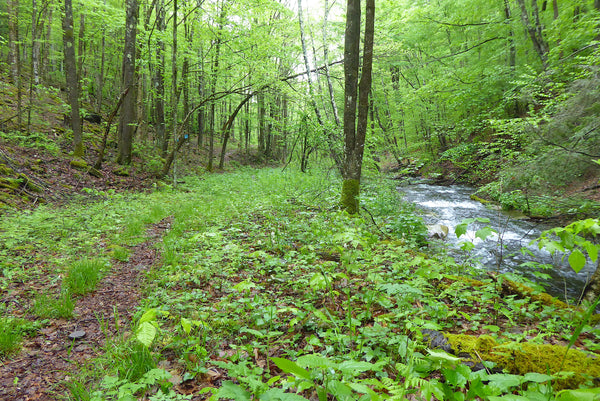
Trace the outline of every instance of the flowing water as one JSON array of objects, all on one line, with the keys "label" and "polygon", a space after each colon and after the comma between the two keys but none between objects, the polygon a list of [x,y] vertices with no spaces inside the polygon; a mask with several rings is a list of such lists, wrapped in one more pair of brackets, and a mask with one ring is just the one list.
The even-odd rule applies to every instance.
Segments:
[{"label": "flowing water", "polygon": [[[480,267],[499,272],[517,272],[543,285],[548,293],[564,300],[566,293],[571,299],[579,297],[588,277],[593,273],[596,265],[589,263],[578,275],[571,269],[563,255],[551,255],[547,252],[529,244],[534,239],[538,237],[542,231],[553,227],[546,224],[531,220],[517,214],[498,210],[471,199],[470,195],[475,192],[473,188],[461,185],[443,186],[422,182],[400,186],[399,191],[404,194],[404,200],[414,203],[422,212],[425,223],[429,225],[442,224],[450,229],[445,241],[451,249],[460,249],[460,243],[468,238],[474,243],[475,247],[470,253],[469,257],[475,260]],[[458,238],[453,230],[464,218],[489,218],[489,223],[473,223],[469,225],[467,234]],[[541,280],[534,275],[536,269],[525,264],[533,261],[539,263],[553,265],[552,268],[541,270],[552,277],[547,280]],[[489,226],[498,231],[498,235],[494,235],[483,241],[475,236],[476,230],[484,226]],[[464,252],[450,251],[457,261],[466,259]],[[520,250],[526,246],[534,255],[524,255]]]}]

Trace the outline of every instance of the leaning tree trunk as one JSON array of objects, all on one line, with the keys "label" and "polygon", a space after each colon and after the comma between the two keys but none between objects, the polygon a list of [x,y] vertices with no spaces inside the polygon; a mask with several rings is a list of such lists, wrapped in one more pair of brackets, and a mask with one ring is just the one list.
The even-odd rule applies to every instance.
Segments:
[{"label": "leaning tree trunk", "polygon": [[[358,212],[358,199],[367,126],[369,92],[371,87],[371,79],[373,52],[375,0],[367,0],[366,10],[364,48],[363,55],[362,76],[358,86],[360,35],[360,0],[348,0],[345,37],[344,65],[345,85],[344,128],[345,139],[342,192],[341,197],[341,207],[349,213],[354,214]],[[357,104],[357,91],[359,96],[358,105],[358,119],[356,114]]]},{"label": "leaning tree trunk", "polygon": [[548,56],[549,48],[547,43],[543,37],[542,29],[539,18],[539,12],[537,6],[537,0],[532,0],[532,11],[534,22],[532,23],[529,17],[529,13],[525,4],[525,0],[517,0],[521,13],[521,18],[528,32],[534,48],[540,58],[544,71],[548,66]]},{"label": "leaning tree trunk", "polygon": [[135,130],[136,118],[136,104],[137,94],[135,82],[136,43],[138,12],[138,5],[137,0],[127,0],[125,40],[122,67],[122,91],[129,89],[123,101],[122,110],[120,117],[118,133],[118,153],[117,162],[122,165],[126,165],[131,164],[133,135]]},{"label": "leaning tree trunk", "polygon": [[64,0],[65,12],[63,22],[63,31],[64,59],[66,78],[66,83],[70,108],[71,127],[73,131],[73,157],[82,157],[84,153],[84,148],[82,138],[82,134],[81,119],[79,109],[79,95],[75,53],[72,4],[71,0]]}]

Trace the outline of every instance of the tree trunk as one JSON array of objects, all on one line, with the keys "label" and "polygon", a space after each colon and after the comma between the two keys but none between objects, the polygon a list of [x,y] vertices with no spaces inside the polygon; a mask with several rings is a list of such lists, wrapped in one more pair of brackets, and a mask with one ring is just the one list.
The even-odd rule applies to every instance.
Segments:
[{"label": "tree trunk", "polygon": [[[358,84],[360,37],[360,23],[361,17],[360,0],[348,0],[347,7],[344,59],[345,95],[344,120],[344,130],[345,140],[343,174],[343,183],[341,197],[341,207],[352,215],[359,211],[358,199],[367,126],[368,110],[368,102],[371,85],[372,62],[373,56],[374,25],[375,0],[367,0],[366,10],[364,48],[363,54],[362,77]],[[358,93],[358,117],[357,114],[357,91]]]},{"label": "tree trunk", "polygon": [[[100,65],[97,77],[96,100],[96,106],[95,111],[98,115],[101,112],[103,97],[104,76],[105,62],[106,34],[106,30],[105,26],[102,26],[101,31],[102,31],[101,38],[101,56]],[[106,0],[104,0],[104,4],[106,7]]]},{"label": "tree trunk", "polygon": [[136,103],[137,95],[135,71],[136,59],[136,43],[138,12],[138,5],[137,0],[127,0],[125,39],[122,66],[122,91],[129,89],[123,101],[122,110],[120,117],[118,133],[118,151],[117,162],[122,165],[127,165],[131,163],[132,151],[133,135],[135,131],[136,117]]},{"label": "tree trunk", "polygon": [[329,11],[328,0],[325,0],[324,5],[324,14],[322,34],[323,38],[323,53],[326,79],[327,79],[328,88],[331,106],[333,110],[334,118],[337,126],[341,126],[337,105],[335,101],[334,92],[331,78],[329,69],[328,52],[328,46],[327,29],[328,17]]},{"label": "tree trunk", "polygon": [[21,130],[22,118],[22,100],[21,77],[20,44],[19,46],[20,41],[18,25],[19,15],[19,0],[7,0],[8,25],[9,33],[9,57],[10,71],[13,85],[15,85],[17,92],[17,130]]},{"label": "tree trunk", "polygon": [[63,33],[64,59],[66,78],[66,83],[70,108],[71,127],[73,131],[73,153],[74,157],[82,157],[84,153],[84,148],[82,138],[81,116],[79,110],[79,96],[74,39],[73,16],[73,12],[71,0],[64,0],[65,13],[63,20]]},{"label": "tree trunk", "polygon": [[219,164],[219,169],[223,169],[224,165],[226,150],[228,141],[230,134],[231,128],[236,117],[239,112],[242,108],[254,95],[254,93],[250,93],[240,102],[236,108],[231,114],[222,129],[223,136],[223,140]]},{"label": "tree trunk", "polygon": [[171,130],[166,132],[165,144],[163,144],[163,158],[166,154],[166,150],[168,149],[172,130],[174,139],[176,134],[178,121],[178,109],[179,97],[177,81],[178,70],[177,63],[177,21],[178,5],[177,0],[173,0],[173,6],[174,8],[172,16],[173,20],[172,37],[171,81],[171,111],[172,125]]},{"label": "tree trunk", "polygon": [[82,89],[81,84],[82,83],[81,78],[86,75],[83,70],[84,66],[85,46],[85,14],[81,13],[79,24],[78,45],[77,61],[78,83],[78,87],[80,94]]},{"label": "tree trunk", "polygon": [[506,22],[509,27],[508,38],[509,52],[508,63],[511,69],[514,69],[516,65],[516,49],[514,41],[514,33],[511,24],[512,15],[509,2],[508,0],[504,0],[504,7]]},{"label": "tree trunk", "polygon": [[528,11],[525,4],[525,0],[517,0],[521,11],[521,18],[526,29],[529,34],[531,40],[534,48],[540,58],[544,71],[548,66],[548,54],[549,48],[547,43],[543,37],[541,24],[539,18],[539,13],[537,5],[537,0],[532,0],[532,12],[534,23],[531,22]]},{"label": "tree trunk", "polygon": [[153,78],[153,89],[154,93],[153,100],[154,118],[157,146],[161,151],[164,156],[167,150],[165,120],[165,109],[164,105],[165,99],[165,86],[164,82],[165,66],[165,46],[163,38],[163,34],[166,29],[165,18],[164,1],[162,0],[156,3],[156,27],[159,32],[156,47],[156,66]]},{"label": "tree trunk", "polygon": [[585,289],[584,297],[587,301],[591,302],[595,302],[595,301],[600,295],[600,260],[598,258],[597,267],[588,284]]},{"label": "tree trunk", "polygon": [[53,8],[48,3],[44,9],[43,20],[45,21],[46,27],[44,38],[42,42],[41,54],[40,63],[40,74],[43,81],[48,82],[48,75],[49,57],[51,44],[52,32],[52,26]]}]

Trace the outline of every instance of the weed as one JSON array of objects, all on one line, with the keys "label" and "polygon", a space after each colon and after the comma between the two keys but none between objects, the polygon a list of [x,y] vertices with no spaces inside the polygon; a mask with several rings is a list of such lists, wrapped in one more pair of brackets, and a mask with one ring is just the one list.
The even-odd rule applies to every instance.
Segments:
[{"label": "weed", "polygon": [[63,286],[69,293],[77,295],[83,295],[92,291],[95,289],[100,277],[101,270],[105,269],[105,262],[99,259],[84,259],[75,262],[71,265],[63,282]]},{"label": "weed", "polygon": [[41,294],[35,297],[33,308],[33,313],[40,318],[63,318],[68,319],[73,317],[73,311],[75,306],[75,302],[72,297],[70,292],[66,290],[63,290],[57,299],[51,297],[45,294]]},{"label": "weed", "polygon": [[5,358],[19,351],[23,335],[22,330],[23,323],[20,319],[8,318],[0,318],[0,359]]}]

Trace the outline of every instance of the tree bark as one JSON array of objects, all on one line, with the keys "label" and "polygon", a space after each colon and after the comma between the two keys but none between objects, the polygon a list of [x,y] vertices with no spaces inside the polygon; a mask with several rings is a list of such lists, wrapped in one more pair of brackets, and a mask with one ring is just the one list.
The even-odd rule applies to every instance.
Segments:
[{"label": "tree bark", "polygon": [[156,66],[153,78],[153,92],[154,90],[153,103],[154,119],[157,143],[158,147],[164,156],[167,150],[165,119],[165,109],[164,105],[165,99],[165,85],[164,81],[165,71],[165,46],[163,38],[163,34],[166,29],[165,18],[164,1],[162,0],[156,3],[156,27],[159,32],[156,47]]},{"label": "tree bark", "polygon": [[[106,30],[104,25],[101,29],[102,32],[101,37],[101,56],[100,65],[97,77],[96,100],[96,106],[95,111],[97,114],[101,113],[101,110],[103,98],[104,74],[105,67],[105,63],[106,55],[105,57],[106,39]],[[106,0],[104,0],[104,4],[106,7]]]},{"label": "tree bark", "polygon": [[118,151],[117,162],[122,165],[127,165],[131,164],[133,136],[135,131],[136,117],[136,104],[137,96],[135,71],[136,59],[136,44],[138,13],[138,5],[137,0],[127,0],[125,39],[123,55],[121,87],[123,92],[129,89],[123,101],[122,110],[120,117],[118,133]]},{"label": "tree bark", "polygon": [[[358,199],[367,126],[368,110],[368,102],[371,85],[372,66],[374,37],[374,22],[375,0],[367,0],[366,11],[362,74],[360,84],[358,83],[360,38],[360,21],[361,17],[360,0],[348,0],[347,9],[344,58],[345,94],[344,121],[345,146],[344,151],[343,180],[341,199],[341,207],[352,215],[359,211]],[[357,92],[358,94],[358,117],[357,114]]]},{"label": "tree bark", "polygon": [[8,25],[9,31],[9,60],[12,82],[15,86],[17,90],[17,129],[20,130],[22,123],[22,99],[21,76],[20,41],[18,25],[19,17],[19,0],[7,0]]},{"label": "tree bark", "polygon": [[84,153],[84,148],[82,138],[81,116],[79,110],[79,96],[74,39],[73,17],[72,0],[64,0],[65,13],[63,19],[63,33],[64,59],[66,78],[66,83],[70,108],[70,114],[71,126],[73,133],[73,153],[74,157],[82,157]]},{"label": "tree bark", "polygon": [[549,48],[547,43],[543,37],[542,29],[539,18],[539,13],[537,5],[537,0],[532,0],[532,12],[534,23],[531,22],[528,11],[525,4],[525,0],[517,0],[521,11],[521,18],[525,27],[526,28],[532,42],[534,49],[540,58],[544,71],[548,66],[548,56]]},{"label": "tree bark", "polygon": [[242,108],[254,95],[254,93],[249,93],[238,105],[235,110],[231,114],[228,119],[222,128],[223,140],[219,164],[219,169],[223,169],[228,141],[233,123],[237,115]]},{"label": "tree bark", "polygon": [[330,101],[333,112],[334,118],[337,126],[341,126],[337,105],[335,101],[334,92],[331,78],[330,74],[328,56],[328,40],[327,36],[328,16],[329,13],[328,0],[325,0],[324,5],[323,34],[322,32],[323,40],[323,53],[325,69],[325,73],[328,86]]}]

